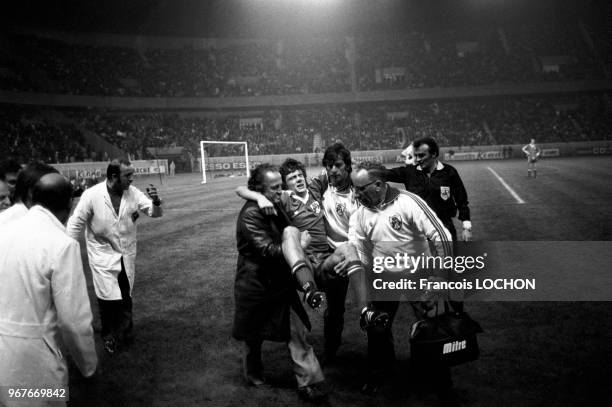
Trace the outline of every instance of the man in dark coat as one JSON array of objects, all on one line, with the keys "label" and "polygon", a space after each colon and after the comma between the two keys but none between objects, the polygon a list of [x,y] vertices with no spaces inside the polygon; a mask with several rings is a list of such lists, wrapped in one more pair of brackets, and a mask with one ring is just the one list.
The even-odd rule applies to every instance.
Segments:
[{"label": "man in dark coat", "polygon": [[[237,270],[234,289],[235,309],[233,335],[236,339],[245,342],[244,365],[244,375],[248,383],[255,386],[264,384],[261,356],[261,345],[264,340],[286,342],[290,352],[298,385],[298,395],[309,401],[322,401],[328,393],[323,384],[324,377],[312,347],[306,340],[307,331],[310,330],[310,322],[296,292],[296,284],[282,251],[283,234],[294,233],[298,230],[288,225],[282,216],[266,215],[260,210],[256,202],[247,201],[239,214],[236,233],[238,253]],[[282,184],[281,176],[277,168],[268,164],[261,164],[253,170],[248,183],[249,189],[262,193],[266,198],[275,203],[280,199]]]}]

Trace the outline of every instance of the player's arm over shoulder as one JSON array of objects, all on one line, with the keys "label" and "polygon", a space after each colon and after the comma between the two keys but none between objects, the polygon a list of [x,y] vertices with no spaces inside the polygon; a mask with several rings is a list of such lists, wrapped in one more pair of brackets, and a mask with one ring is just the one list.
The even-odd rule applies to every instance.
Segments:
[{"label": "player's arm over shoulder", "polygon": [[312,178],[309,178],[308,183],[308,188],[310,192],[314,195],[315,199],[320,200],[327,188],[329,183],[326,170],[324,168],[318,175]]},{"label": "player's arm over shoulder", "polygon": [[402,166],[393,168],[389,169],[386,169],[385,174],[386,182],[405,183],[409,175],[409,168],[406,166]]}]

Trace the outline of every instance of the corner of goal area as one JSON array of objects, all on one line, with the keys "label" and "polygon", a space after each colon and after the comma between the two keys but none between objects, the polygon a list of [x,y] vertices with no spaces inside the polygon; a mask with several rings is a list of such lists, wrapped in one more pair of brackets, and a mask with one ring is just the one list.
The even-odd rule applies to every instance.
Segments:
[{"label": "corner of goal area", "polygon": [[250,168],[248,148],[248,143],[245,141],[226,141],[204,140],[200,142],[200,163],[202,175],[202,180],[201,184],[206,184],[216,179],[248,178],[250,174]]}]

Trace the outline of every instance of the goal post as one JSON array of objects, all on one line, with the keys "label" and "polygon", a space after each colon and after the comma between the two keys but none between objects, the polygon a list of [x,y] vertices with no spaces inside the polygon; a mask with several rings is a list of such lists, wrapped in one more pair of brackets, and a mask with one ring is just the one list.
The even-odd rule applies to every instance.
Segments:
[{"label": "goal post", "polygon": [[246,176],[249,177],[250,175],[249,159],[248,150],[248,145],[246,141],[200,141],[201,158],[201,162],[202,176],[203,177],[202,184],[207,183],[207,159],[205,151],[205,146],[208,145],[220,144],[221,145],[244,145],[244,156],[245,162]]}]

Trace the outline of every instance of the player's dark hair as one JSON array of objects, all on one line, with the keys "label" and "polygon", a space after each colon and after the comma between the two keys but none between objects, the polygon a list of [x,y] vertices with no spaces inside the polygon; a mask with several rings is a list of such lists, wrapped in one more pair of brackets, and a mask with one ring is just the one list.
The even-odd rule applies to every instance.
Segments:
[{"label": "player's dark hair", "polygon": [[109,164],[107,168],[107,179],[111,179],[113,175],[117,175],[117,177],[119,177],[121,172],[121,165],[130,166],[131,164],[129,160],[125,159],[121,158],[123,159],[113,159]]},{"label": "player's dark hair", "polygon": [[60,178],[60,182],[47,183],[43,182],[44,180],[37,181],[32,190],[32,203],[41,205],[50,211],[56,214],[62,211],[70,211],[73,192],[71,184],[64,179],[62,183]]},{"label": "player's dark hair", "polygon": [[22,170],[22,166],[16,161],[12,159],[7,159],[0,164],[0,180],[6,181],[6,174],[8,174],[12,173],[17,174]]},{"label": "player's dark hair", "polygon": [[248,189],[254,191],[262,193],[264,189],[263,186],[265,174],[268,172],[280,172],[277,166],[267,163],[262,163],[254,168],[251,172],[247,185]]},{"label": "player's dark hair", "polygon": [[418,139],[413,142],[413,145],[415,150],[419,148],[420,146],[424,144],[428,145],[430,154],[435,157],[439,156],[439,147],[437,143],[433,138],[429,137],[424,137]]},{"label": "player's dark hair", "polygon": [[292,158],[287,158],[281,165],[279,169],[282,179],[282,188],[285,189],[287,188],[286,181],[286,176],[293,172],[297,171],[297,170],[301,171],[305,179],[307,176],[306,169],[302,163]]},{"label": "player's dark hair", "polygon": [[386,167],[379,163],[371,161],[363,161],[357,165],[357,171],[362,170],[362,169],[367,171],[370,178],[375,180],[379,180],[386,183]]},{"label": "player's dark hair", "polygon": [[327,147],[324,153],[322,161],[322,165],[325,167],[332,166],[338,158],[342,159],[346,167],[348,173],[351,173],[352,169],[352,165],[351,154],[349,150],[341,143],[335,143],[332,145]]},{"label": "player's dark hair", "polygon": [[40,162],[32,162],[19,172],[15,188],[15,201],[18,202],[27,203],[30,194],[34,186],[42,176],[51,173],[58,173],[58,170],[47,164]]}]

